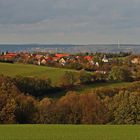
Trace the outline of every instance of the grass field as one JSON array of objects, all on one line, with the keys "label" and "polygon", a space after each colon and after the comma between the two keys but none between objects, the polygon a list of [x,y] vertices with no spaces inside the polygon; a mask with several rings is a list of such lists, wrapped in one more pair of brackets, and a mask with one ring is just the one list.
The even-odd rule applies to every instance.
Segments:
[{"label": "grass field", "polygon": [[14,76],[19,75],[25,76],[36,77],[43,78],[47,77],[45,78],[50,78],[54,84],[56,84],[62,75],[67,71],[73,71],[75,70],[71,70],[59,68],[55,68],[44,66],[40,66],[25,64],[14,64],[4,63],[0,63],[0,74],[1,74],[14,77]]},{"label": "grass field", "polygon": [[87,92],[93,89],[103,87],[108,87],[112,88],[119,87],[123,87],[133,84],[133,82],[108,82],[104,83],[96,83],[87,85],[83,85],[78,88],[77,87],[77,92],[84,93],[82,92]]},{"label": "grass field", "polygon": [[140,125],[135,125],[131,126],[127,125],[122,126],[122,125],[115,126],[107,125],[76,125],[78,126],[74,125],[0,125],[0,140],[140,140],[140,135],[139,131],[140,129]]}]

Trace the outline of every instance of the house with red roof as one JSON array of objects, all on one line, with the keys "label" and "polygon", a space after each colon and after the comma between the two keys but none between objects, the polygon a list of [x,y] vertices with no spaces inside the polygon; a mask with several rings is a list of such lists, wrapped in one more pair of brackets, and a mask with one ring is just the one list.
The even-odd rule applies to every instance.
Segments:
[{"label": "house with red roof", "polygon": [[85,56],[84,59],[88,61],[92,61],[93,60],[93,56]]},{"label": "house with red roof", "polygon": [[10,62],[10,63],[14,61],[14,60],[18,54],[16,53],[5,53],[5,54],[0,56],[0,57],[1,62]]},{"label": "house with red roof", "polygon": [[58,53],[54,55],[59,58],[66,57],[70,56],[70,54],[64,54]]},{"label": "house with red roof", "polygon": [[12,59],[13,59],[19,54],[15,53],[8,53],[4,55],[3,56],[4,59],[9,59],[7,60]]},{"label": "house with red roof", "polygon": [[93,58],[95,57],[91,56],[87,55],[89,56],[85,56],[84,59],[88,61],[89,63],[93,65],[94,63]]},{"label": "house with red roof", "polygon": [[57,62],[61,59],[58,57],[54,57],[52,58],[54,62]]}]

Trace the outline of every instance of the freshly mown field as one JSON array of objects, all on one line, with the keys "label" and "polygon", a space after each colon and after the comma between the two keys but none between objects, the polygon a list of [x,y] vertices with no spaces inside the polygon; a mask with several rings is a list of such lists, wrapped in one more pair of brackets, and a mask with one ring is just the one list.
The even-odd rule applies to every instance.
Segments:
[{"label": "freshly mown field", "polygon": [[116,125],[118,126],[110,125],[0,125],[0,140],[140,140],[140,136],[139,129],[140,131],[140,126],[136,125],[130,126],[132,125]]}]

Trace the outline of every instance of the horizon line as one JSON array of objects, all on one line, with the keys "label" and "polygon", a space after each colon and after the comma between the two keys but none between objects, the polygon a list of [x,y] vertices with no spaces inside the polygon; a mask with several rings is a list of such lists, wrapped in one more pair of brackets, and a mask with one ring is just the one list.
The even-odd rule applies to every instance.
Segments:
[{"label": "horizon line", "polygon": [[[89,44],[83,44],[69,43],[0,43],[0,45],[75,45],[73,46],[77,45],[80,46],[84,46],[88,45],[86,46],[95,45],[117,45],[119,44],[117,43],[97,43],[93,44],[95,43]],[[119,45],[140,45],[140,43],[120,43]]]}]

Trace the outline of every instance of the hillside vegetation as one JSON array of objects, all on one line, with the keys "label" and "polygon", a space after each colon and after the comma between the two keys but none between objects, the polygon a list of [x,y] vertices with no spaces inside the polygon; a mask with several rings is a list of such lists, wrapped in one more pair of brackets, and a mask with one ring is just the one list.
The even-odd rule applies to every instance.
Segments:
[{"label": "hillside vegetation", "polygon": [[[20,64],[1,64],[1,74],[5,74],[0,76],[0,123],[3,124],[67,124],[140,124],[140,80],[139,67],[137,66],[129,67],[131,66],[114,66],[109,73],[105,74],[96,72],[88,72],[84,70],[80,70],[78,71],[65,69],[45,67],[39,66]],[[85,94],[78,94],[83,93]]]},{"label": "hillside vegetation", "polygon": [[[4,63],[0,63],[0,74],[2,74],[6,76],[14,77],[18,76],[34,78],[34,77],[43,79],[47,79],[49,78],[54,86],[56,86],[63,78],[63,74],[64,76],[65,72],[70,72],[79,73],[78,71],[69,69],[60,68],[56,68],[44,66],[39,66],[27,64],[20,64],[16,63],[14,64]],[[95,88],[106,87],[112,87],[127,86],[132,83],[128,82],[100,82],[98,83],[89,84],[83,85],[78,86],[71,90],[77,91],[78,93],[82,93],[86,92]],[[63,90],[64,91],[59,91],[52,94],[49,94],[48,97],[55,98],[57,98],[65,95],[67,91]],[[88,71],[87,73],[89,73]]]}]

